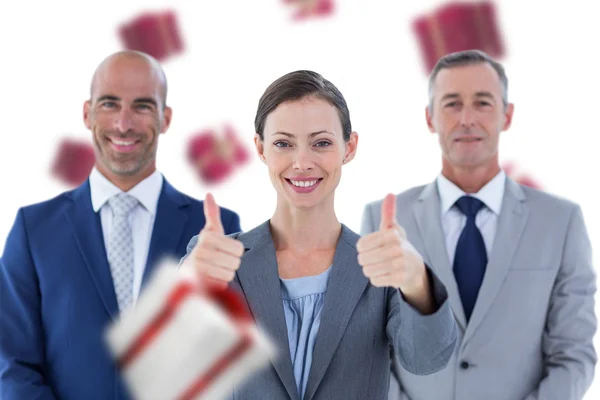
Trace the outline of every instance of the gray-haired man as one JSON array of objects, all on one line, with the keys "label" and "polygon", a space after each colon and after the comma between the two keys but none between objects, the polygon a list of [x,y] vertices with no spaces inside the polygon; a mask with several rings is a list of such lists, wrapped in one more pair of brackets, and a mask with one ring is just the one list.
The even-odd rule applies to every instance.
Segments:
[{"label": "gray-haired man", "polygon": [[[591,247],[580,207],[571,201],[520,185],[506,176],[499,166],[498,147],[500,133],[510,127],[514,109],[507,99],[508,80],[502,66],[483,52],[473,50],[448,55],[439,60],[431,74],[429,87],[430,101],[425,114],[430,132],[438,134],[443,157],[441,174],[432,183],[410,189],[397,196],[397,220],[405,229],[411,242],[447,287],[451,305],[459,327],[459,342],[447,368],[430,376],[417,376],[409,373],[394,359],[390,399],[417,400],[581,400],[592,382],[597,358],[593,343],[598,321],[594,313],[596,284]],[[379,226],[381,205],[379,201],[365,206],[361,234],[373,232]]]}]

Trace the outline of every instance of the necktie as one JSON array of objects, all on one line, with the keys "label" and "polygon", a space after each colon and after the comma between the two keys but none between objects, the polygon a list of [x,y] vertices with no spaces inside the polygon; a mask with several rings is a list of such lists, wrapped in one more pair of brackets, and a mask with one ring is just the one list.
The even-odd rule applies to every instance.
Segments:
[{"label": "necktie", "polygon": [[484,204],[479,200],[470,196],[463,196],[455,204],[468,219],[458,241],[454,261],[453,269],[467,321],[469,320],[474,307],[485,272],[487,261],[487,255],[484,241],[481,233],[475,223],[475,219],[478,212]]},{"label": "necktie", "polygon": [[107,250],[107,255],[119,308],[122,312],[131,305],[133,296],[133,241],[131,228],[128,221],[129,214],[138,203],[137,199],[125,193],[120,193],[107,200],[113,212],[112,227]]}]

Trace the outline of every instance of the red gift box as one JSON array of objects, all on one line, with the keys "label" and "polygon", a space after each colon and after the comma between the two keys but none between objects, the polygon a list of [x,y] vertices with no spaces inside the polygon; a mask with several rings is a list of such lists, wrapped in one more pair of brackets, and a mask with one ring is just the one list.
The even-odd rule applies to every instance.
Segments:
[{"label": "red gift box", "polygon": [[226,125],[224,129],[224,136],[227,143],[232,147],[233,153],[233,160],[237,165],[241,165],[246,163],[249,159],[250,155],[247,149],[241,143],[236,132],[230,125]]},{"label": "red gift box", "polygon": [[222,153],[220,141],[212,131],[205,131],[192,138],[188,146],[188,159],[193,165],[203,181],[209,183],[218,183],[224,181],[233,171],[233,163],[229,160],[223,157]]},{"label": "red gift box", "polygon": [[225,180],[233,171],[233,161],[227,155],[221,141],[213,131],[203,131],[191,139],[188,146],[188,159],[193,165],[203,181],[209,183],[219,183]]},{"label": "red gift box", "polygon": [[294,15],[293,19],[300,20],[308,18],[313,16],[316,17],[322,17],[330,15],[334,12],[335,8],[334,0],[283,0],[286,4],[290,5],[294,5],[298,10]]},{"label": "red gift box", "polygon": [[430,73],[437,62],[442,56],[455,52],[473,49],[481,50],[493,57],[498,59],[504,56],[505,52],[498,26],[495,6],[490,0],[471,3],[461,2],[454,2],[448,3],[429,14],[420,16],[413,21],[413,28],[419,44],[427,73]]},{"label": "red gift box", "polygon": [[190,139],[188,146],[188,160],[197,171],[203,181],[209,183],[220,183],[233,173],[235,168],[247,163],[249,159],[249,154],[245,147],[241,144],[235,131],[231,126],[225,125],[223,135],[218,135],[215,130],[205,130],[199,133]]},{"label": "red gift box", "polygon": [[543,191],[543,186],[536,180],[529,175],[518,169],[514,163],[508,163],[503,164],[502,168],[508,177],[509,177],[519,184]]},{"label": "red gift box", "polygon": [[180,33],[176,16],[173,11],[162,11],[164,12],[145,13],[122,25],[119,29],[119,33],[125,48],[146,53],[161,61],[165,60],[170,56],[177,54],[183,51],[183,44]]},{"label": "red gift box", "polygon": [[95,163],[95,156],[93,146],[85,141],[70,139],[63,139],[59,145],[51,170],[51,173],[60,180],[70,186],[77,186],[84,182],[88,177]]}]

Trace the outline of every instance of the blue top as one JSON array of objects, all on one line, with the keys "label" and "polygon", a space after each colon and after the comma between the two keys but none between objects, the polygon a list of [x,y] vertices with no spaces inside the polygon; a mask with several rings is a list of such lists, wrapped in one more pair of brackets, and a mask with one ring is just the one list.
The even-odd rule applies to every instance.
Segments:
[{"label": "blue top", "polygon": [[302,277],[293,279],[280,279],[281,283],[283,303],[289,343],[292,365],[300,399],[304,396],[312,362],[314,345],[320,325],[320,321],[331,265],[327,270],[318,275]]}]

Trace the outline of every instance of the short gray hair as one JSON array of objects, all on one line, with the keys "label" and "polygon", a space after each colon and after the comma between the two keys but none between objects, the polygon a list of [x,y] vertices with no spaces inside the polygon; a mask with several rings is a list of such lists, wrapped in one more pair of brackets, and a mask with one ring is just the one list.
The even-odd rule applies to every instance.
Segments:
[{"label": "short gray hair", "polygon": [[502,87],[502,99],[505,108],[508,104],[508,80],[503,66],[483,51],[473,49],[475,50],[467,50],[448,54],[440,58],[434,67],[430,75],[428,87],[429,101],[428,106],[430,112],[433,112],[433,91],[436,77],[441,70],[459,66],[474,65],[474,64],[487,63],[492,66],[499,76]]}]

